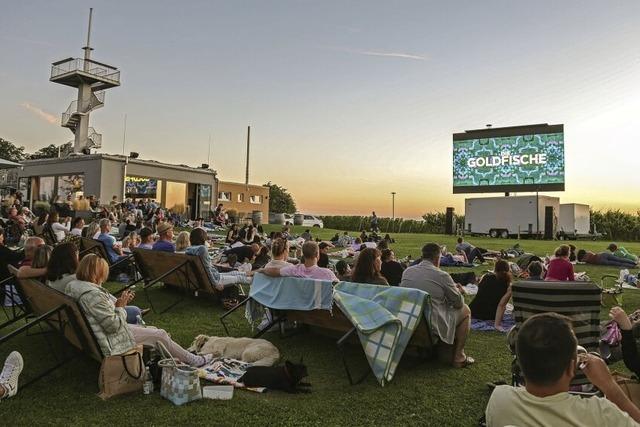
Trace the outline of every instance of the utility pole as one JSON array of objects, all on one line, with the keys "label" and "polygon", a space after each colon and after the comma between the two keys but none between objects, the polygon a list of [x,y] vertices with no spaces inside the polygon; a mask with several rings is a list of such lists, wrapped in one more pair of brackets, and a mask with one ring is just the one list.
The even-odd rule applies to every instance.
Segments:
[{"label": "utility pole", "polygon": [[246,172],[245,183],[248,187],[249,181],[249,169],[250,149],[250,126],[248,126],[247,131],[247,142],[246,163]]},{"label": "utility pole", "polygon": [[396,192],[391,192],[392,198],[392,220],[396,219],[395,218],[395,198]]}]

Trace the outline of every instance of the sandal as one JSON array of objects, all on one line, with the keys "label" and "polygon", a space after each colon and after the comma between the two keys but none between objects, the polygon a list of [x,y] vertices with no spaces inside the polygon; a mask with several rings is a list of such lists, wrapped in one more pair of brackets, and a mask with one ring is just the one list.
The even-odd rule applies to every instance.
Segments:
[{"label": "sandal", "polygon": [[459,368],[464,368],[469,366],[475,363],[475,361],[472,357],[468,356],[466,356],[465,360],[461,362],[454,362],[453,365],[454,367]]}]

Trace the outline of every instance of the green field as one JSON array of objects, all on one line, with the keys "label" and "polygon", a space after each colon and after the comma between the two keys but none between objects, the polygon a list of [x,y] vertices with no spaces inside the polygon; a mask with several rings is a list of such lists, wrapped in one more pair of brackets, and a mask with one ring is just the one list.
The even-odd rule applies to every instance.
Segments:
[{"label": "green field", "polygon": [[[405,358],[392,382],[383,388],[370,375],[361,385],[349,386],[333,340],[317,334],[300,334],[282,339],[276,332],[265,335],[280,349],[283,357],[298,360],[302,355],[308,368],[313,389],[311,394],[291,395],[279,392],[260,394],[237,390],[230,401],[201,401],[177,408],[156,393],[150,396],[138,394],[117,398],[104,402],[96,397],[98,364],[81,356],[50,375],[20,392],[16,397],[0,403],[0,419],[3,425],[63,424],[68,425],[313,425],[411,425],[474,426],[482,414],[489,396],[485,382],[509,378],[511,357],[506,345],[505,335],[495,332],[472,332],[467,345],[467,353],[476,359],[476,364],[467,369],[453,369],[434,362],[426,362]],[[196,334],[222,335],[223,331],[218,319],[223,310],[205,299],[189,299],[162,315],[150,314],[146,319],[147,323],[167,329],[177,341],[186,346]],[[2,360],[13,349],[21,351],[25,360],[24,378],[52,364],[52,354],[43,336],[22,336],[2,345],[0,356]],[[417,257],[423,244],[432,240],[454,248],[454,237],[438,235],[398,234],[393,236],[398,243],[392,246],[400,258],[410,254]],[[522,240],[521,244],[526,251],[543,255],[552,253],[558,242]],[[511,247],[517,241],[485,238],[472,238],[474,244],[492,249]],[[242,314],[238,312],[233,318],[231,331],[234,336],[249,336],[251,332]],[[350,363],[358,373],[368,368],[361,349],[354,346],[350,351]],[[615,268],[577,266],[575,271],[586,271],[594,281],[607,273],[618,274]],[[630,311],[640,306],[640,291],[625,291],[624,307]],[[165,304],[175,297],[174,293],[159,287],[150,291],[154,300]],[[607,242],[578,242],[578,247],[601,251]],[[627,249],[640,253],[640,243],[624,243]],[[322,238],[330,238],[336,230],[322,230],[317,234]],[[137,303],[143,307],[148,304],[140,294]],[[614,368],[624,370],[620,362]],[[606,318],[606,309],[602,310],[602,318]],[[488,266],[475,269],[479,273]],[[296,232],[301,232],[303,227],[296,227]]]}]

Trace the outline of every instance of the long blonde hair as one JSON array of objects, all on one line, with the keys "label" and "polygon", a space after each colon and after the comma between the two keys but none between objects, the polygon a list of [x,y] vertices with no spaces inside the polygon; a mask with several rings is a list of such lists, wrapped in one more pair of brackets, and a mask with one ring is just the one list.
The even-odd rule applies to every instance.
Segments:
[{"label": "long blonde hair", "polygon": [[190,246],[190,233],[187,231],[181,231],[178,235],[176,239],[176,252],[180,252],[185,251],[186,248]]}]

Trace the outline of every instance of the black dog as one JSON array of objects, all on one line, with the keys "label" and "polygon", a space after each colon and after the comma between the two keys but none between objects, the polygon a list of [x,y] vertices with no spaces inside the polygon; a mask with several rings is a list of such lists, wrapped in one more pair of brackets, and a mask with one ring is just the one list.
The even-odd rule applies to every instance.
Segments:
[{"label": "black dog", "polygon": [[297,388],[300,387],[308,387],[312,385],[300,381],[308,375],[307,369],[301,359],[298,365],[287,360],[283,366],[276,366],[272,367],[262,366],[257,366],[249,367],[244,375],[237,381],[242,383],[247,387],[266,387],[267,389],[280,390],[290,393],[307,393],[311,390]]}]

